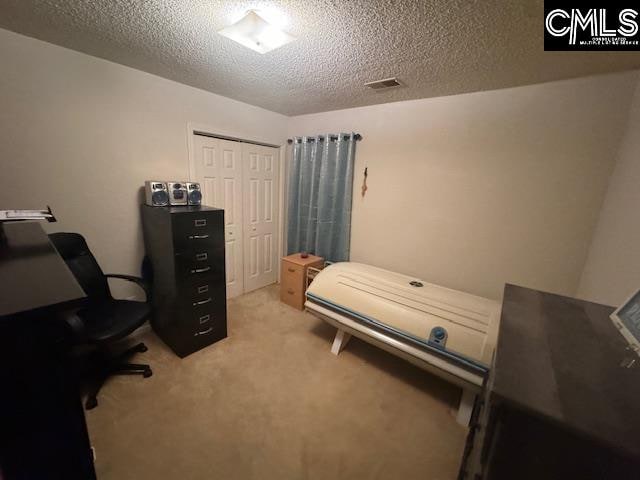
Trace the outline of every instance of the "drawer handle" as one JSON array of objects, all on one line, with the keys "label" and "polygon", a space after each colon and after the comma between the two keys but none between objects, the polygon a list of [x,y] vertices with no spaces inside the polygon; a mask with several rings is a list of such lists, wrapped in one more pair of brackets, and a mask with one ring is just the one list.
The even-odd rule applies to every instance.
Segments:
[{"label": "drawer handle", "polygon": [[213,329],[213,327],[210,327],[205,330],[201,331],[195,333],[194,336],[205,335],[210,333]]},{"label": "drawer handle", "polygon": [[197,274],[206,272],[212,269],[211,268],[210,266],[209,266],[205,266],[207,267],[198,268],[191,270],[191,273],[194,274],[194,273]]},{"label": "drawer handle", "polygon": [[203,261],[207,260],[208,256],[208,254],[206,253],[197,253],[195,257],[197,261]]},{"label": "drawer handle", "polygon": [[190,239],[194,240],[193,239],[197,240],[201,239],[205,239],[209,238],[209,236],[208,234],[204,234],[202,235],[193,235],[189,236],[189,240]]},{"label": "drawer handle", "polygon": [[294,290],[290,289],[289,290],[288,288],[287,293],[291,294],[294,294]]},{"label": "drawer handle", "polygon": [[292,268],[288,268],[288,271],[292,273],[295,273],[296,271],[296,269]]},{"label": "drawer handle", "polygon": [[197,306],[207,304],[211,302],[213,298],[209,297],[207,299],[199,301],[193,302],[193,306]]},{"label": "drawer handle", "polygon": [[210,315],[208,314],[200,317],[199,318],[199,323],[202,324],[207,323],[210,319]]},{"label": "drawer handle", "polygon": [[198,294],[200,294],[205,293],[209,291],[209,285],[202,285],[204,286],[199,286],[197,289]]},{"label": "drawer handle", "polygon": [[207,223],[206,219],[197,219],[194,221],[194,225],[197,227],[207,226],[206,225]]}]

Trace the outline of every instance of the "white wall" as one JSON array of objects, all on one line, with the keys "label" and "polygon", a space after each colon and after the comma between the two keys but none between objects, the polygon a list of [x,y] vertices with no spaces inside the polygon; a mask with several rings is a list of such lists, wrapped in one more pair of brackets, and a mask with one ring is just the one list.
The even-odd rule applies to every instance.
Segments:
[{"label": "white wall", "polygon": [[[289,118],[132,69],[0,29],[0,165],[4,187],[0,192],[0,208],[39,208],[50,203],[60,221],[47,227],[48,231],[66,230],[83,232],[106,271],[137,273],[142,253],[138,189],[147,178],[182,179],[188,177],[187,122],[210,125],[213,129],[280,145],[287,136],[352,130],[364,134],[357,153],[352,242],[352,260],[367,262],[482,295],[499,298],[504,281],[575,295],[588,247],[627,116],[629,101],[638,78],[634,72],[503,90],[388,104]],[[624,144],[629,151],[616,175],[580,291],[592,297],[598,287],[589,284],[621,244],[603,244],[602,235],[619,205],[631,205],[624,195],[611,192],[632,190],[633,144],[631,133]],[[369,166],[369,191],[363,200],[358,194],[364,166]],[[629,272],[625,285],[635,283],[638,273]],[[621,230],[620,242],[629,237]]]},{"label": "white wall", "polygon": [[626,131],[620,147],[617,163],[611,178],[605,200],[591,246],[578,291],[580,297],[601,303],[617,306],[640,287],[640,84],[637,86]]},{"label": "white wall", "polygon": [[[289,135],[301,135],[353,130],[364,135],[357,148],[352,227],[352,259],[409,274],[440,284],[493,298],[500,298],[505,281],[564,294],[575,294],[621,136],[637,74],[626,73],[493,91],[380,105],[294,117],[289,122]],[[359,194],[364,166],[368,166],[368,191],[364,200]]]},{"label": "white wall", "polygon": [[0,170],[4,186],[0,191],[0,208],[40,208],[50,204],[60,223],[47,226],[48,231],[77,231],[84,234],[104,270],[108,272],[138,273],[142,252],[142,236],[139,217],[139,188],[146,179],[188,179],[187,122],[210,125],[217,131],[235,132],[241,137],[277,144],[285,143],[287,117],[170,81],[126,67],[0,29]]}]

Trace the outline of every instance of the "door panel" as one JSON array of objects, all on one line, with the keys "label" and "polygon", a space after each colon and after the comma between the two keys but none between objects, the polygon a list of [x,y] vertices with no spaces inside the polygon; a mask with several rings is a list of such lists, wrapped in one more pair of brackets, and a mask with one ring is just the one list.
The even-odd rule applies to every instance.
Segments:
[{"label": "door panel", "polygon": [[269,233],[264,235],[264,273],[270,273],[273,269],[273,235]]},{"label": "door panel", "polygon": [[251,236],[249,239],[250,244],[249,265],[249,273],[251,277],[255,277],[259,274],[258,265],[258,250],[259,236]]},{"label": "door panel", "polygon": [[244,229],[245,251],[244,279],[246,292],[274,283],[277,279],[277,271],[275,267],[277,260],[276,240],[277,236],[277,208],[275,200],[278,187],[278,149],[247,144],[242,144],[242,153],[244,168],[244,182],[245,216]]},{"label": "door panel", "polygon": [[240,143],[197,135],[194,135],[195,155],[195,167],[196,181],[201,182],[203,193],[203,204],[224,209],[225,233],[225,255],[227,298],[235,297],[243,293],[243,234],[242,225],[243,207],[242,184],[242,149]]},{"label": "door panel", "polygon": [[264,220],[267,222],[273,222],[273,199],[274,195],[273,188],[273,180],[269,179],[264,179]]},{"label": "door panel", "polygon": [[259,221],[258,212],[259,208],[258,206],[259,200],[258,196],[259,186],[259,179],[249,179],[249,219],[250,223],[254,224]]}]

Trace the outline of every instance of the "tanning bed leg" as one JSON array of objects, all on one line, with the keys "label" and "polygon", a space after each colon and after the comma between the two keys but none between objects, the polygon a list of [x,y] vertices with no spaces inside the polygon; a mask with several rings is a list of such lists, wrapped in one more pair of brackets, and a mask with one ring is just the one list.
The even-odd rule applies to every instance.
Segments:
[{"label": "tanning bed leg", "polygon": [[331,351],[334,355],[338,355],[346,345],[351,337],[351,335],[340,329],[338,329],[332,346]]},{"label": "tanning bed leg", "polygon": [[456,417],[457,423],[463,426],[467,427],[469,424],[471,416],[475,402],[476,395],[471,391],[463,388],[458,411]]}]

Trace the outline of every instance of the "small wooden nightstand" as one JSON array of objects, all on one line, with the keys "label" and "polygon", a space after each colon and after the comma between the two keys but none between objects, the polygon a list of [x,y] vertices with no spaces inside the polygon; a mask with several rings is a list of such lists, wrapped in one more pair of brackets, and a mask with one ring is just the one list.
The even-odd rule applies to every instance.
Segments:
[{"label": "small wooden nightstand", "polygon": [[300,310],[304,308],[306,285],[307,267],[322,268],[325,260],[321,257],[310,255],[306,258],[302,258],[299,254],[293,254],[282,258],[281,273],[281,292],[280,297],[282,302]]}]

